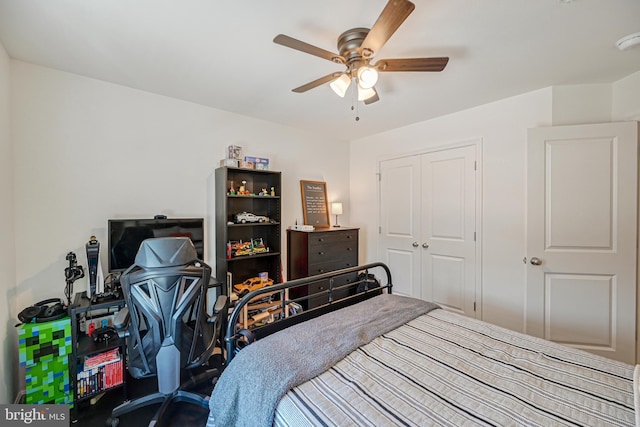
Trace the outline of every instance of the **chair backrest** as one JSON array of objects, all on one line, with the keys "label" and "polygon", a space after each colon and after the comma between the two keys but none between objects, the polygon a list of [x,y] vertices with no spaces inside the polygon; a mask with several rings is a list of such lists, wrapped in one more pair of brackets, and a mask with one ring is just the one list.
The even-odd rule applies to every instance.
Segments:
[{"label": "chair backrest", "polygon": [[209,322],[206,305],[207,291],[212,268],[198,259],[196,250],[189,238],[183,237],[149,238],[143,241],[136,256],[134,265],[122,273],[120,280],[124,297],[130,313],[129,333],[127,344],[129,370],[133,377],[138,378],[154,375],[160,371],[164,374],[166,369],[172,371],[199,366],[208,360],[215,347],[214,325]]}]

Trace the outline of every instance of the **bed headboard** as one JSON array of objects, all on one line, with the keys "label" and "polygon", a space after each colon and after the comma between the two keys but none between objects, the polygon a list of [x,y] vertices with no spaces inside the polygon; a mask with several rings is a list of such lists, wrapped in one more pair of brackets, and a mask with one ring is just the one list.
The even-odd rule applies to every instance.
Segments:
[{"label": "bed headboard", "polygon": [[[237,352],[245,345],[291,326],[336,310],[355,304],[384,292],[392,293],[392,283],[390,269],[383,263],[377,262],[290,281],[262,288],[248,293],[236,303],[227,324],[225,338],[225,342],[227,354],[227,363],[231,361]],[[275,313],[279,319],[250,329],[243,328],[239,324],[240,317],[246,312],[245,307],[254,302],[269,295],[277,295],[277,302],[273,306],[279,306]],[[326,281],[329,286],[318,292],[297,298],[289,298],[289,289],[308,286],[321,281]],[[304,305],[305,301],[321,296],[328,297],[328,303],[292,315],[291,310],[292,305]],[[357,280],[344,285],[333,285],[340,276],[352,275],[357,273]],[[344,292],[336,292],[346,287],[357,291],[339,299],[334,299],[334,293],[344,294]]]}]

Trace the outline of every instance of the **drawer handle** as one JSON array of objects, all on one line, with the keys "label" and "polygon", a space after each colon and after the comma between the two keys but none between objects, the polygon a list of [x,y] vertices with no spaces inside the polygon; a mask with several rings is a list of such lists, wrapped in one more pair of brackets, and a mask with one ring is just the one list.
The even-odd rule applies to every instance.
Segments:
[{"label": "drawer handle", "polygon": [[322,251],[318,252],[319,255],[323,255],[326,254]]},{"label": "drawer handle", "polygon": [[320,286],[318,289],[321,291],[324,290],[324,286]]},{"label": "drawer handle", "polygon": [[318,238],[318,242],[322,242],[325,240],[322,238]]},{"label": "drawer handle", "polygon": [[322,273],[325,271],[322,269],[317,270],[320,272],[318,273]]},{"label": "drawer handle", "polygon": [[348,251],[351,251],[352,249],[353,248],[349,247],[345,249]]}]

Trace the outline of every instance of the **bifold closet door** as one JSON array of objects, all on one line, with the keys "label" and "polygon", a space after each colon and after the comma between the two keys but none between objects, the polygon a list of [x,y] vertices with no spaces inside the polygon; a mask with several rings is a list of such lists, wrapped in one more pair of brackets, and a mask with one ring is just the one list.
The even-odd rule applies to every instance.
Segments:
[{"label": "bifold closet door", "polygon": [[440,304],[443,308],[473,317],[477,315],[476,297],[478,293],[476,223],[476,144],[382,161],[380,167],[380,256],[391,268],[395,293],[417,297]]}]

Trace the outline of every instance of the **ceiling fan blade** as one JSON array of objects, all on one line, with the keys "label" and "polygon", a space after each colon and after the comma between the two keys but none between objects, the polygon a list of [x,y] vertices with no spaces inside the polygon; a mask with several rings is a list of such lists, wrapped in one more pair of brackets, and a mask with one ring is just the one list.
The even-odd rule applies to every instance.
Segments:
[{"label": "ceiling fan blade", "polygon": [[335,72],[330,74],[293,89],[291,91],[298,93],[302,93],[314,88],[331,81],[339,77],[343,73],[339,72]]},{"label": "ceiling fan blade", "polygon": [[415,7],[413,3],[407,0],[390,0],[387,4],[366,37],[361,46],[361,50],[365,57],[371,56],[381,48],[405,20],[411,14]]},{"label": "ceiling fan blade", "polygon": [[394,59],[381,59],[376,62],[375,67],[382,72],[400,72],[421,71],[438,72],[443,70],[446,66],[449,60],[449,57],[434,57],[430,58],[416,58]]},{"label": "ceiling fan blade", "polygon": [[282,34],[279,34],[273,39],[274,43],[278,44],[306,53],[334,62],[344,64],[345,60],[342,56],[293,38]]},{"label": "ceiling fan blade", "polygon": [[364,104],[367,105],[371,104],[380,100],[377,90],[376,92],[374,87],[373,89],[375,93],[375,95],[365,100],[364,99]]}]

